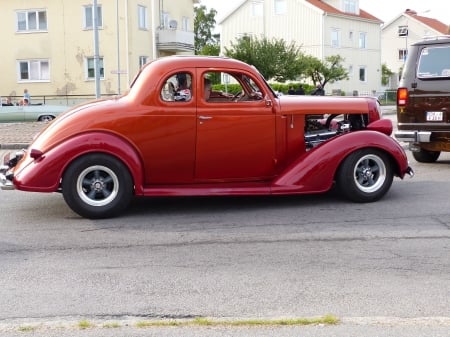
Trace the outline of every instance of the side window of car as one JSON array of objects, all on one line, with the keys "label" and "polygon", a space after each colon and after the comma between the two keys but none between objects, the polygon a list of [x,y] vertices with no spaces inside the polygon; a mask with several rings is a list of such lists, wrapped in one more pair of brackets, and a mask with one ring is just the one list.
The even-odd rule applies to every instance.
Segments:
[{"label": "side window of car", "polygon": [[184,102],[192,100],[192,91],[191,93],[192,85],[192,76],[188,73],[181,72],[173,75],[166,79],[162,88],[160,96],[163,101]]},{"label": "side window of car", "polygon": [[260,99],[260,91],[257,85],[250,78],[243,74],[230,72],[208,72],[204,74],[204,80],[205,100],[208,102],[236,102],[253,101],[256,99]]}]

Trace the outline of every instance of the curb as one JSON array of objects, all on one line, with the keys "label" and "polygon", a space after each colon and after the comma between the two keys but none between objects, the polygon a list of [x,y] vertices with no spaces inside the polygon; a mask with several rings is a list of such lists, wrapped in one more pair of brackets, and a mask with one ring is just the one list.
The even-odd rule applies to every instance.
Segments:
[{"label": "curb", "polygon": [[8,144],[0,144],[0,150],[9,150],[20,149],[24,149],[28,148],[29,144],[21,143],[10,143]]}]

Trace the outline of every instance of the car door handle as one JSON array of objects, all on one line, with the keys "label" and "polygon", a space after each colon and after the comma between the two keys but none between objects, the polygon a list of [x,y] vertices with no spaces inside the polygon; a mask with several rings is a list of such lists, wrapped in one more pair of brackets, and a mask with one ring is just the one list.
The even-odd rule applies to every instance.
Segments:
[{"label": "car door handle", "polygon": [[201,120],[208,120],[214,118],[211,116],[199,116],[197,117]]}]

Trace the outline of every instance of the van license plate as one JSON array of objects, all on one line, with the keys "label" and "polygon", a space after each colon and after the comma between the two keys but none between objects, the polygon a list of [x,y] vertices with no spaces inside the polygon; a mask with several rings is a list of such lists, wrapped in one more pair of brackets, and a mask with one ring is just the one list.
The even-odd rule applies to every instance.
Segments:
[{"label": "van license plate", "polygon": [[427,111],[426,114],[426,120],[429,121],[442,121],[443,119],[443,112],[441,111]]}]

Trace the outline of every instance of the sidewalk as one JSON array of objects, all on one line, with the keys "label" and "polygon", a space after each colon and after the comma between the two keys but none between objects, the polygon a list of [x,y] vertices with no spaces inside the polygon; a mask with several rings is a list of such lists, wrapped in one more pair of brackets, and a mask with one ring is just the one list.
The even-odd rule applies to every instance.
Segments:
[{"label": "sidewalk", "polygon": [[0,150],[13,149],[20,149],[28,147],[32,140],[35,135],[47,125],[46,123],[42,122],[19,122],[17,123],[0,123]]}]

